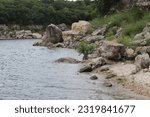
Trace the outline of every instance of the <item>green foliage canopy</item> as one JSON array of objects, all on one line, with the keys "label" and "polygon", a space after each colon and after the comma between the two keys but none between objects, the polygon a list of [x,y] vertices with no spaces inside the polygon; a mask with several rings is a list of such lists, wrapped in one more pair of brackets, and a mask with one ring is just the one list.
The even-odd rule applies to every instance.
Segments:
[{"label": "green foliage canopy", "polygon": [[71,23],[82,19],[83,20],[90,20],[91,18],[91,13],[93,9],[92,5],[95,4],[91,1],[86,0],[86,2],[82,1],[79,2],[81,2],[80,6],[78,1],[74,1],[58,0],[0,0],[0,24],[15,24],[24,25],[37,24],[46,25],[50,23],[58,24],[61,23],[71,24]]},{"label": "green foliage canopy", "polygon": [[90,43],[86,41],[82,41],[76,46],[76,50],[80,53],[84,55],[83,58],[83,60],[86,60],[87,59],[89,54],[93,53],[93,52],[95,49],[96,48],[94,44],[90,44]]}]

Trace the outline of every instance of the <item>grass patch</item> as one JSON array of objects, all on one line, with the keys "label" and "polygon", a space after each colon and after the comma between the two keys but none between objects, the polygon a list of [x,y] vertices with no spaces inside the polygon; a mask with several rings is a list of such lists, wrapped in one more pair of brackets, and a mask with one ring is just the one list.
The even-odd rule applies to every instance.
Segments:
[{"label": "grass patch", "polygon": [[126,46],[131,46],[132,42],[132,39],[130,37],[126,36],[122,36],[118,38],[117,37],[117,42],[125,45]]},{"label": "grass patch", "polygon": [[[132,39],[137,33],[141,32],[148,22],[150,22],[150,12],[146,12],[138,9],[138,8],[135,7],[129,10],[124,12],[116,13],[103,17],[97,18],[92,20],[91,23],[93,25],[93,29],[95,29],[102,26],[106,24],[110,24],[109,27],[110,28],[116,26],[121,27],[123,28],[123,32],[122,35],[131,37]],[[108,40],[111,40],[111,36],[105,36],[108,37]],[[122,39],[118,39],[121,40],[122,43],[123,41]],[[128,39],[127,39],[128,41],[130,40]],[[125,41],[124,43],[126,43]]]}]

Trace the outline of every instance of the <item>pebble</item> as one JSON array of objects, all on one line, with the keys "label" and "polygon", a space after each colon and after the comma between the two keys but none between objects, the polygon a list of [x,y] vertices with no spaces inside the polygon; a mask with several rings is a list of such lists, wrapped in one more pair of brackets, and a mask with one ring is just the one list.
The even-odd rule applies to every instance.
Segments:
[{"label": "pebble", "polygon": [[112,87],[113,86],[112,83],[108,82],[105,82],[103,85],[106,87]]},{"label": "pebble", "polygon": [[92,80],[97,80],[99,78],[95,75],[94,75],[89,78]]}]

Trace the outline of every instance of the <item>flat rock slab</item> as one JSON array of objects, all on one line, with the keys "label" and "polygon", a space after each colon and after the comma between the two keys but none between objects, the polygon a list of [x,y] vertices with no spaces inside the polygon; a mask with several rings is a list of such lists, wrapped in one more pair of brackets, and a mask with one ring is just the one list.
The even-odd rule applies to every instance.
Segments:
[{"label": "flat rock slab", "polygon": [[62,63],[79,63],[80,61],[76,59],[69,57],[64,57],[66,58],[61,58],[55,61],[55,62]]},{"label": "flat rock slab", "polygon": [[89,65],[82,67],[79,71],[80,73],[85,72],[91,72],[93,70],[91,66]]},{"label": "flat rock slab", "polygon": [[134,70],[135,72],[136,68],[136,65],[132,64],[125,64],[120,63],[113,65],[110,69],[112,72],[113,70],[113,74],[114,73],[118,76],[127,76],[132,74]]}]

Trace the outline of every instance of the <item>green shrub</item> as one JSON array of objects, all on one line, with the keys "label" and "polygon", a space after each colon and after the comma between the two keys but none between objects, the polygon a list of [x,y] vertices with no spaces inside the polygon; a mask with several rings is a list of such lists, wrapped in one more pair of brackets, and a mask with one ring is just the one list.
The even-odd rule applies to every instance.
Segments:
[{"label": "green shrub", "polygon": [[132,42],[132,39],[130,37],[126,36],[122,36],[118,38],[117,37],[117,42],[125,45],[126,46],[131,46]]},{"label": "green shrub", "polygon": [[111,41],[115,39],[116,38],[112,35],[113,36],[106,37],[106,40]]},{"label": "green shrub", "polygon": [[147,21],[141,20],[140,21],[126,25],[126,27],[124,27],[123,32],[124,35],[133,36],[138,33],[141,32],[146,25]]},{"label": "green shrub", "polygon": [[128,11],[127,16],[128,14],[128,20],[129,18],[130,22],[135,22],[143,18],[144,14],[144,11],[140,9],[137,7],[133,7],[132,9]]},{"label": "green shrub", "polygon": [[95,49],[96,48],[95,45],[88,43],[90,42],[84,41],[82,41],[75,47],[78,52],[82,54],[83,54],[83,60],[87,60],[88,59],[88,55],[92,53],[93,53],[93,52]]}]

